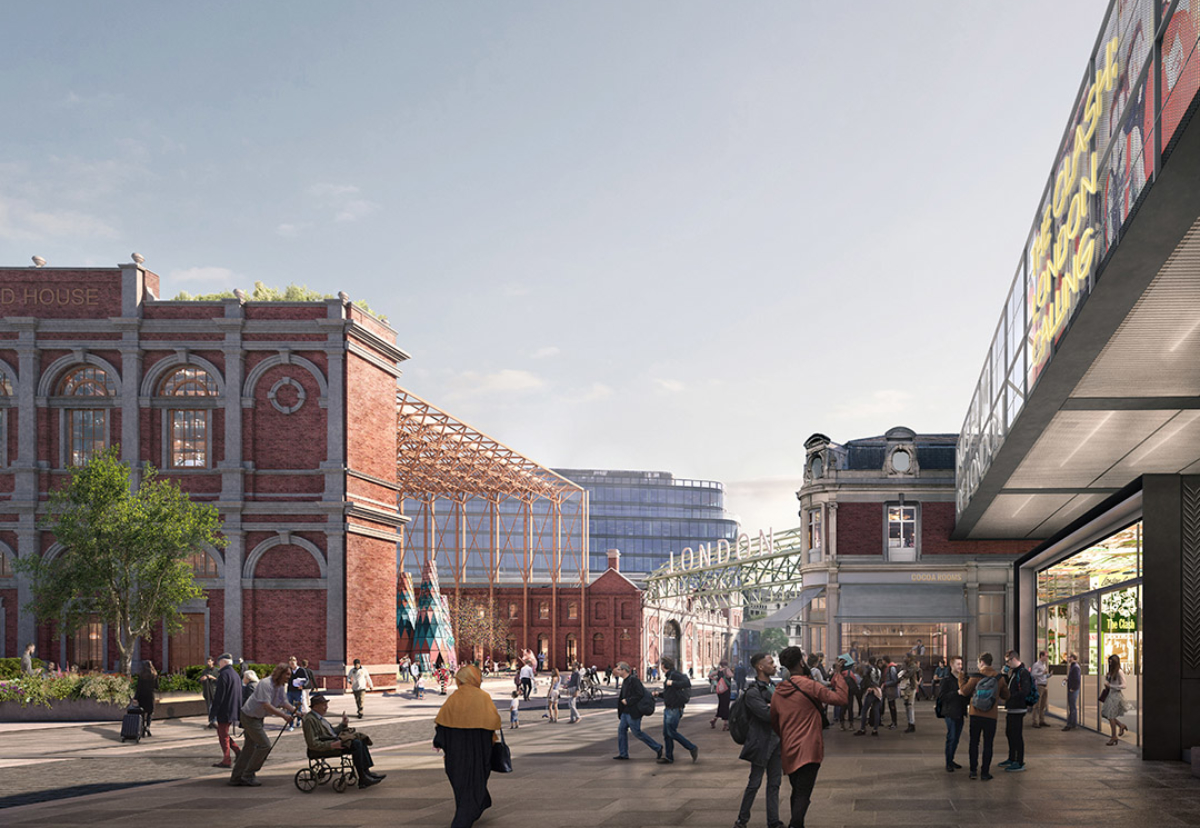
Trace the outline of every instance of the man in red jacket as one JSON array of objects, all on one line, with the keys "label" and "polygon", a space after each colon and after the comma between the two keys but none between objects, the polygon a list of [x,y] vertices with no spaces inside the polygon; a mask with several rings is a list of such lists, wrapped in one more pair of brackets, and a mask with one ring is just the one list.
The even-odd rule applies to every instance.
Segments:
[{"label": "man in red jacket", "polygon": [[788,775],[791,786],[791,813],[790,828],[803,828],[813,789],[823,756],[823,728],[821,704],[846,705],[848,698],[848,688],[839,668],[834,671],[830,689],[811,679],[801,647],[788,647],[779,653],[780,662],[789,672],[789,679],[780,684],[772,696],[770,707],[772,728],[780,735],[783,772]]}]

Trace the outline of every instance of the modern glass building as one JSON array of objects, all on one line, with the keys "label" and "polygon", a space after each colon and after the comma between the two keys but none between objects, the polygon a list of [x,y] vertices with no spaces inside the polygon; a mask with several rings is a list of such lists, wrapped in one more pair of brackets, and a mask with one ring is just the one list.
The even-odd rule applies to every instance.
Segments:
[{"label": "modern glass building", "polygon": [[740,524],[729,516],[724,507],[724,487],[720,482],[677,478],[667,472],[583,469],[553,469],[556,473],[585,488],[589,494],[590,569],[602,573],[607,566],[606,549],[620,549],[622,573],[648,573],[667,562],[671,552],[724,539],[732,543],[736,540]]}]

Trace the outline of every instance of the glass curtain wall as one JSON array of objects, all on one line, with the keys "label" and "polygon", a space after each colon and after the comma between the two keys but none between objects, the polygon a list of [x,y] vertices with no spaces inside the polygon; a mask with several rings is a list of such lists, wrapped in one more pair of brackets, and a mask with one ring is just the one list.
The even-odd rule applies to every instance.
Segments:
[{"label": "glass curtain wall", "polygon": [[1065,719],[1068,713],[1066,682],[1069,654],[1077,654],[1083,676],[1079,705],[1080,725],[1108,732],[1107,722],[1101,720],[1099,696],[1104,686],[1104,675],[1109,656],[1118,655],[1128,684],[1123,696],[1129,710],[1121,720],[1129,728],[1123,740],[1140,745],[1142,658],[1141,618],[1142,596],[1141,562],[1143,525],[1139,521],[1038,572],[1038,649],[1047,651],[1053,673],[1048,689],[1050,712]]}]

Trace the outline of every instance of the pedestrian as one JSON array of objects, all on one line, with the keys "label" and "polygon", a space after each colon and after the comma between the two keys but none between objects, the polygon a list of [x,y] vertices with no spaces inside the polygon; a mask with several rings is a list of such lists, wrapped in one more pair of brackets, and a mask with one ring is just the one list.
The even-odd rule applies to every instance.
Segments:
[{"label": "pedestrian", "polygon": [[[970,762],[969,779],[979,778],[985,781],[992,779],[990,769],[998,717],[998,703],[1007,699],[1009,694],[1006,680],[993,667],[993,655],[985,652],[980,655],[977,663],[979,674],[971,677],[960,687],[959,694],[971,700],[968,709],[970,718],[969,729],[969,756]],[[979,751],[982,738],[982,762],[980,766]]]},{"label": "pedestrian", "polygon": [[[842,654],[835,663],[834,670],[839,673],[846,682],[848,691],[847,704],[834,706],[834,718],[839,722],[839,726],[842,731],[846,731],[846,720],[848,711],[851,711],[854,697],[859,692],[858,687],[857,677],[848,662],[849,654]],[[849,716],[852,730],[853,728],[853,713],[850,712]]]},{"label": "pedestrian", "polygon": [[650,691],[644,686],[628,663],[623,661],[618,663],[614,669],[614,673],[620,681],[617,708],[619,722],[618,727],[618,754],[613,760],[628,760],[628,731],[632,730],[637,738],[653,750],[660,760],[663,756],[663,747],[653,740],[642,728],[642,722],[645,714],[641,706],[644,698]]},{"label": "pedestrian", "polygon": [[398,673],[401,680],[405,682],[411,682],[412,678],[409,668],[410,661],[407,656],[400,660]]},{"label": "pedestrian", "polygon": [[1063,732],[1072,730],[1078,725],[1079,717],[1079,698],[1081,689],[1082,675],[1077,654],[1073,652],[1068,654],[1068,671],[1067,676],[1063,683],[1067,690],[1068,713],[1067,724],[1062,728]]},{"label": "pedestrian", "polygon": [[343,712],[340,724],[335,727],[325,718],[329,704],[328,698],[322,693],[315,693],[310,700],[310,709],[303,719],[302,726],[308,752],[335,757],[347,753],[351,754],[359,789],[365,789],[383,781],[387,774],[376,774],[371,769],[374,764],[369,751],[370,738],[350,728],[347,715]]},{"label": "pedestrian", "polygon": [[[298,716],[303,713],[303,692],[307,677],[301,668],[296,657],[292,655],[287,664],[290,672],[287,684],[286,696],[289,704],[294,707]],[[289,731],[294,730],[294,719],[286,726]]]},{"label": "pedestrian", "polygon": [[539,651],[537,657],[538,671],[540,672],[545,669],[545,665],[546,653]]},{"label": "pedestrian", "polygon": [[936,662],[932,681],[933,697],[935,700],[941,697],[940,687],[941,681],[951,673],[951,669],[948,665],[947,659],[939,656]]},{"label": "pedestrian", "polygon": [[859,645],[856,641],[852,643],[848,653],[853,660],[851,663],[858,664],[861,660]]},{"label": "pedestrian", "polygon": [[1119,718],[1128,711],[1129,706],[1125,701],[1123,692],[1126,688],[1126,677],[1121,667],[1120,655],[1113,653],[1108,658],[1105,679],[1105,688],[1101,696],[1101,717],[1109,722],[1111,737],[1106,745],[1111,746],[1119,744],[1119,736],[1123,736],[1128,728]]},{"label": "pedestrian", "polygon": [[534,672],[533,666],[527,662],[523,662],[519,672],[519,685],[525,701],[528,701],[533,688]]},{"label": "pedestrian", "polygon": [[561,676],[557,668],[553,668],[551,673],[550,686],[547,695],[547,713],[543,715],[551,722],[558,722],[558,702],[560,694],[562,690],[562,681]]},{"label": "pedestrian", "polygon": [[613,676],[613,668],[611,664],[606,665],[604,672],[605,674],[605,682],[606,686],[611,685],[611,681]]},{"label": "pedestrian", "polygon": [[33,657],[36,650],[36,645],[31,642],[26,647],[21,657],[22,675],[30,676],[34,674]]},{"label": "pedestrian", "polygon": [[745,664],[739,662],[734,669],[734,684],[737,689],[739,696],[746,688],[746,684],[748,676],[748,672]]},{"label": "pedestrian", "polygon": [[216,728],[213,707],[214,694],[218,670],[215,665],[213,657],[209,656],[206,660],[205,666],[198,676],[202,692],[202,696],[206,706],[206,711],[208,718],[207,728],[212,729]]},{"label": "pedestrian", "polygon": [[900,684],[900,690],[906,714],[907,724],[905,733],[915,732],[915,698],[921,685],[922,677],[922,672],[916,657],[910,656],[905,659],[903,670],[898,673]]},{"label": "pedestrian", "polygon": [[952,656],[946,666],[947,671],[938,684],[939,694],[936,698],[936,713],[945,720],[946,728],[945,757],[947,772],[952,772],[963,767],[954,760],[962,733],[966,710],[967,700],[959,693],[960,682],[965,681],[962,657]]},{"label": "pedestrian", "polygon": [[513,690],[510,705],[510,729],[515,729],[519,728],[519,715],[521,696],[521,691]]},{"label": "pedestrian", "polygon": [[868,662],[864,662],[859,665],[858,675],[859,679],[861,725],[854,735],[861,736],[866,735],[866,729],[869,723],[872,730],[871,735],[878,737],[878,729],[881,723],[881,717],[883,694],[881,683],[882,677],[880,669]]},{"label": "pedestrian", "polygon": [[212,767],[228,768],[232,766],[230,752],[240,753],[240,748],[230,735],[230,729],[237,720],[239,710],[242,704],[242,695],[239,688],[240,680],[232,665],[232,656],[227,653],[219,655],[217,662],[218,669],[211,712],[214,718],[219,743],[224,757]]},{"label": "pedestrian", "polygon": [[710,723],[710,727],[715,729],[715,722],[719,719],[724,720],[723,731],[728,731],[728,721],[732,688],[733,672],[729,669],[727,660],[723,658],[713,672],[715,676],[715,691],[717,695],[718,703],[716,712]]},{"label": "pedestrian", "polygon": [[823,685],[828,686],[829,683],[825,676],[825,671],[822,665],[822,656],[818,653],[813,653],[808,656],[807,663],[809,670],[809,674],[812,679]]},{"label": "pedestrian", "polygon": [[780,738],[771,725],[770,703],[774,690],[770,678],[777,673],[773,657],[763,652],[752,655],[749,663],[755,670],[755,679],[744,692],[742,703],[747,711],[748,731],[739,758],[752,764],[734,828],[748,828],[752,807],[765,774],[767,780],[766,795],[766,809],[768,828],[782,828],[783,824],[779,817],[779,794],[782,777],[782,766]]},{"label": "pedestrian", "polygon": [[414,675],[414,699],[418,700],[423,699],[425,691],[423,674],[419,671]]},{"label": "pedestrian", "polygon": [[373,682],[368,671],[362,667],[361,660],[356,658],[353,662],[353,666],[348,673],[348,682],[354,696],[357,708],[357,718],[363,718],[364,702],[365,694],[369,691],[374,690]]},{"label": "pedestrian", "polygon": [[882,656],[879,661],[879,666],[883,679],[882,683],[883,695],[890,713],[891,722],[887,729],[892,730],[897,729],[897,708],[896,701],[899,695],[899,667],[886,656]]},{"label": "pedestrian", "polygon": [[309,701],[309,696],[317,690],[315,674],[310,668],[308,659],[300,659],[300,668],[305,678],[305,685],[303,689],[302,698],[304,706],[301,710],[307,708]]},{"label": "pedestrian", "polygon": [[772,725],[780,737],[782,770],[789,778],[791,789],[791,828],[803,828],[812,793],[824,754],[821,704],[844,704],[847,700],[848,689],[839,675],[833,676],[833,687],[827,688],[812,679],[800,647],[788,647],[780,652],[780,663],[789,670],[790,676],[786,682],[781,682],[772,697],[770,705]]},{"label": "pedestrian", "polygon": [[1021,660],[1019,654],[1014,650],[1006,654],[1007,679],[1009,688],[1009,697],[1006,703],[1006,736],[1008,744],[1008,758],[999,764],[1008,772],[1021,772],[1025,770],[1024,757],[1024,739],[1023,735],[1024,719],[1029,707],[1028,700],[1034,689],[1034,683],[1031,673]]},{"label": "pedestrian", "polygon": [[678,728],[684,709],[690,699],[691,679],[676,668],[674,660],[669,657],[662,657],[661,664],[664,678],[663,689],[658,695],[662,698],[664,704],[663,721],[663,732],[665,755],[656,760],[662,764],[669,764],[674,762],[674,743],[677,742],[690,752],[694,763],[698,760],[699,751],[697,746],[678,732]]},{"label": "pedestrian", "polygon": [[422,670],[418,661],[415,659],[410,662],[409,667],[410,675],[415,685],[417,679],[422,675]]},{"label": "pedestrian", "polygon": [[245,669],[242,675],[242,699],[239,705],[239,711],[241,705],[248,701],[260,680],[256,672],[252,669]]},{"label": "pedestrian", "polygon": [[581,687],[580,664],[577,660],[571,667],[571,672],[567,680],[565,688],[569,703],[569,724],[575,724],[580,718],[577,707],[578,695]]},{"label": "pedestrian", "polygon": [[296,708],[288,699],[289,681],[293,671],[288,663],[279,663],[269,677],[258,681],[250,698],[242,706],[240,713],[241,726],[245,736],[245,743],[233,766],[229,784],[236,786],[258,787],[262,784],[256,780],[255,775],[265,761],[271,749],[271,744],[265,732],[264,722],[266,715],[274,715],[284,720],[288,729],[292,729],[293,718],[297,712]]},{"label": "pedestrian", "polygon": [[445,771],[454,792],[456,809],[450,828],[470,828],[493,803],[487,788],[491,767],[492,746],[502,725],[496,706],[491,697],[481,689],[482,675],[475,666],[467,664],[456,673],[457,689],[442,705],[435,720],[436,730],[433,746],[443,752]]},{"label": "pedestrian", "polygon": [[1050,673],[1047,651],[1041,650],[1038,659],[1029,669],[1038,693],[1038,699],[1032,710],[1032,728],[1038,728],[1046,727],[1046,714],[1048,703],[1048,684]]},{"label": "pedestrian", "polygon": [[150,726],[155,708],[156,693],[158,685],[158,674],[151,660],[147,660],[142,663],[136,683],[134,697],[143,714],[143,736],[151,737]]}]

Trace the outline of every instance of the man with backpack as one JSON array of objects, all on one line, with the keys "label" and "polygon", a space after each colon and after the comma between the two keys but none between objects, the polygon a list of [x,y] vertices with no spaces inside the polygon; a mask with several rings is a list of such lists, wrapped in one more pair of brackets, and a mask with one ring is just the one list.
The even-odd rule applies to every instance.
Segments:
[{"label": "man with backpack", "polygon": [[626,662],[622,661],[618,663],[614,671],[620,686],[617,710],[619,718],[618,745],[618,753],[614,760],[628,760],[628,731],[632,729],[636,737],[654,751],[660,759],[663,755],[663,748],[641,729],[641,722],[644,716],[654,712],[654,699]]},{"label": "man with backpack", "polygon": [[[989,653],[982,653],[978,660],[979,675],[971,676],[959,690],[959,694],[970,699],[968,711],[970,718],[969,733],[970,779],[980,778],[984,781],[992,779],[990,768],[998,717],[998,704],[1009,697],[1007,682],[993,667],[993,656]],[[979,751],[981,736],[983,744],[981,769],[979,762]]]},{"label": "man with backpack", "polygon": [[740,695],[731,712],[730,729],[735,741],[743,745],[739,758],[751,762],[751,770],[734,828],[748,828],[751,809],[765,773],[767,778],[766,805],[768,828],[783,828],[779,816],[779,794],[782,778],[782,764],[779,735],[771,727],[770,704],[773,693],[771,678],[777,671],[772,656],[760,652],[751,657],[750,664],[756,672],[755,680]]},{"label": "man with backpack", "polygon": [[1021,772],[1025,770],[1024,757],[1023,722],[1030,703],[1036,703],[1036,689],[1031,673],[1020,660],[1019,652],[1009,651],[1006,655],[1006,664],[1008,668],[1009,697],[1006,706],[1006,735],[1008,743],[1008,759],[1000,764],[1007,772]]},{"label": "man with backpack", "polygon": [[673,746],[676,741],[690,752],[694,763],[698,760],[698,747],[678,732],[678,726],[683,714],[684,708],[690,699],[691,680],[675,668],[675,662],[669,657],[662,657],[661,662],[664,678],[664,688],[660,694],[664,702],[663,723],[663,733],[665,745],[665,756],[659,757],[657,761],[662,764],[674,763]]}]

